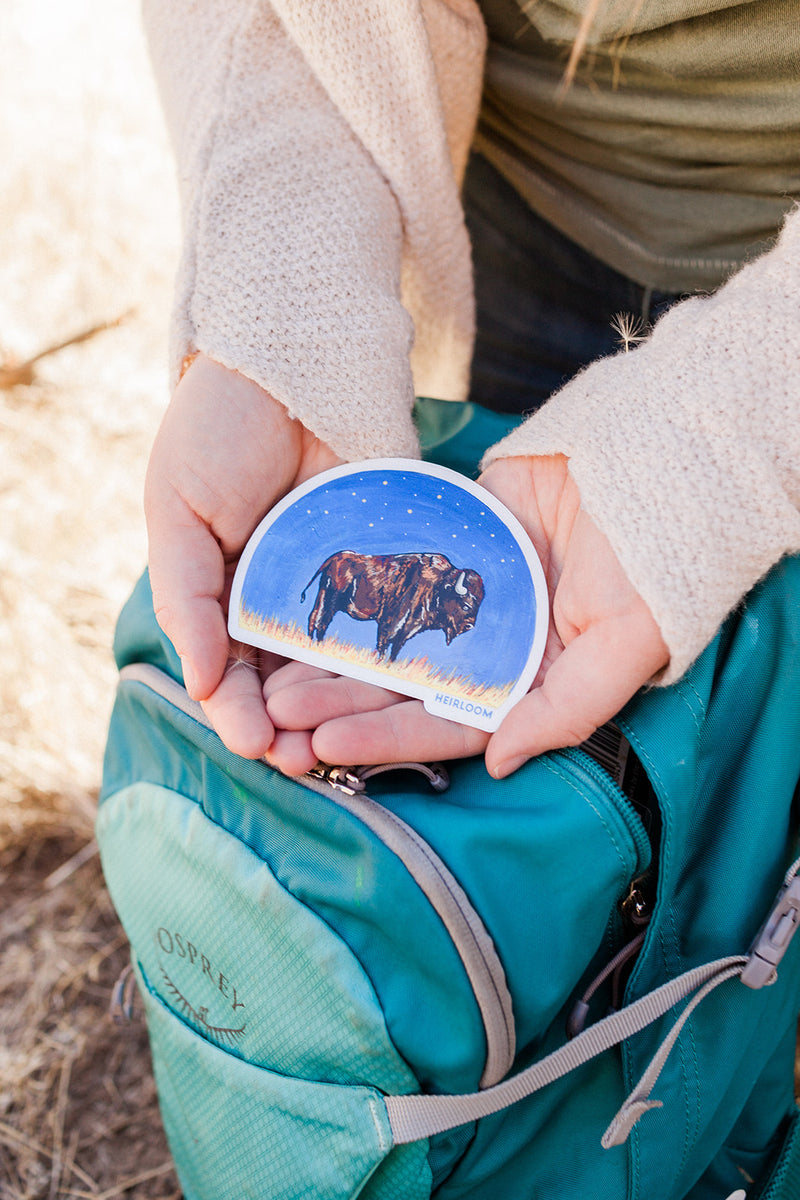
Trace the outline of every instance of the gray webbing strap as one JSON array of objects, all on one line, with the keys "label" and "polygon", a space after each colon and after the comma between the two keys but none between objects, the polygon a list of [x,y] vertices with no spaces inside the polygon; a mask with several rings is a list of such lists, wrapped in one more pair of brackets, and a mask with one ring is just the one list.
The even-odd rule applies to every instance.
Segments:
[{"label": "gray webbing strap", "polygon": [[482,1092],[463,1096],[423,1095],[389,1097],[385,1100],[395,1144],[419,1140],[494,1113],[530,1095],[651,1024],[686,997],[692,997],[602,1138],[603,1147],[623,1144],[639,1117],[662,1102],[650,1099],[651,1092],[687,1020],[705,997],[720,984],[737,976],[752,989],[770,985],[775,980],[777,968],[800,924],[800,857],[789,867],[769,914],[746,955],[720,959],[687,972],[585,1030],[567,1044],[514,1077]]},{"label": "gray webbing strap", "polygon": [[638,1118],[651,1108],[662,1107],[662,1101],[650,1100],[650,1094],[686,1022],[692,1013],[709,993],[726,980],[741,975],[743,967],[741,963],[721,971],[706,983],[689,1002],[652,1059],[638,1083],[618,1112],[601,1140],[603,1148],[624,1144]]},{"label": "gray webbing strap", "polygon": [[[527,1097],[651,1024],[682,1000],[701,989],[698,1001],[713,986],[741,973],[747,961],[746,956],[733,956],[694,968],[592,1026],[570,1042],[512,1078],[481,1092],[464,1095],[411,1095],[386,1097],[385,1102],[395,1145],[413,1142],[493,1114]],[[646,1109],[639,1107],[629,1125]],[[668,1038],[667,1055],[675,1040]],[[643,1101],[649,1108],[654,1102]]]}]

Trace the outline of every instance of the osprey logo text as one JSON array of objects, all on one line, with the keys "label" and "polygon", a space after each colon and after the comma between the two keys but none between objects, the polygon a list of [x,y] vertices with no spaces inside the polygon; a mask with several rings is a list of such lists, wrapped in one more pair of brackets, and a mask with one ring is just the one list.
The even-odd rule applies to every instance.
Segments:
[{"label": "osprey logo text", "polygon": [[[200,1028],[205,1036],[234,1046],[246,1031],[246,1015],[238,1011],[246,1007],[235,986],[222,970],[184,934],[161,926],[155,936],[161,973],[173,1006]],[[225,1018],[229,1012],[236,1014],[233,1021]]]}]

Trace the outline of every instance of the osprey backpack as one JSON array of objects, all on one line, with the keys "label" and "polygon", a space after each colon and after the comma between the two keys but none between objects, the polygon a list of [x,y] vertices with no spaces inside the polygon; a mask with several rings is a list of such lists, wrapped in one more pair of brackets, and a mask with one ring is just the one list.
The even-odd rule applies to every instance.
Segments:
[{"label": "osprey backpack", "polygon": [[[800,1193],[800,1122],[794,1098],[794,1049],[800,994],[800,940],[790,941],[800,914],[795,798],[800,769],[800,558],[778,563],[678,684],[643,691],[585,747],[544,754],[501,782],[488,777],[481,759],[439,764],[333,765],[295,780],[228,752],[183,688],[178,656],[156,624],[146,575],[120,617],[115,646],[121,677],[109,735],[97,830],[107,884],[131,944],[132,966],[146,1014],[162,1118],[187,1200],[428,1200],[728,1200],[796,1200]],[[447,463],[460,465],[456,437]]]}]

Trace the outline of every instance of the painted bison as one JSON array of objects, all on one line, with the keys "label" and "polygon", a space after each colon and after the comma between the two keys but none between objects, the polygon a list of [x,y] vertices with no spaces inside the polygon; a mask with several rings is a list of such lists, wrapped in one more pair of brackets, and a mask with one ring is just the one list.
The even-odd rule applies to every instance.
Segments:
[{"label": "painted bison", "polygon": [[383,658],[389,650],[389,660],[394,661],[405,643],[414,636],[427,630],[442,629],[448,643],[474,626],[484,594],[483,580],[475,570],[455,568],[445,555],[436,553],[412,553],[392,555],[364,555],[343,549],[327,558],[302,590],[301,601],[305,601],[306,591],[319,576],[320,581],[316,600],[308,622],[308,633],[312,641],[322,641],[336,612],[344,612],[355,620],[377,622],[376,652]]}]

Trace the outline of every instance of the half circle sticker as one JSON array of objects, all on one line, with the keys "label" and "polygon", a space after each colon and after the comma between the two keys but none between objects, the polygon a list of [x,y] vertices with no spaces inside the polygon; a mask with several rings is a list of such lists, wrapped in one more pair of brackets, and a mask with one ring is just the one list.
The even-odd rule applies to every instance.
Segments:
[{"label": "half circle sticker", "polygon": [[430,713],[488,731],[496,730],[506,713],[529,690],[544,653],[550,608],[544,574],[532,543],[517,519],[485,489],[447,468],[405,459],[382,459],[341,466],[313,477],[283,498],[263,519],[246,546],[234,576],[229,611],[229,632],[236,640],[420,699]]}]

